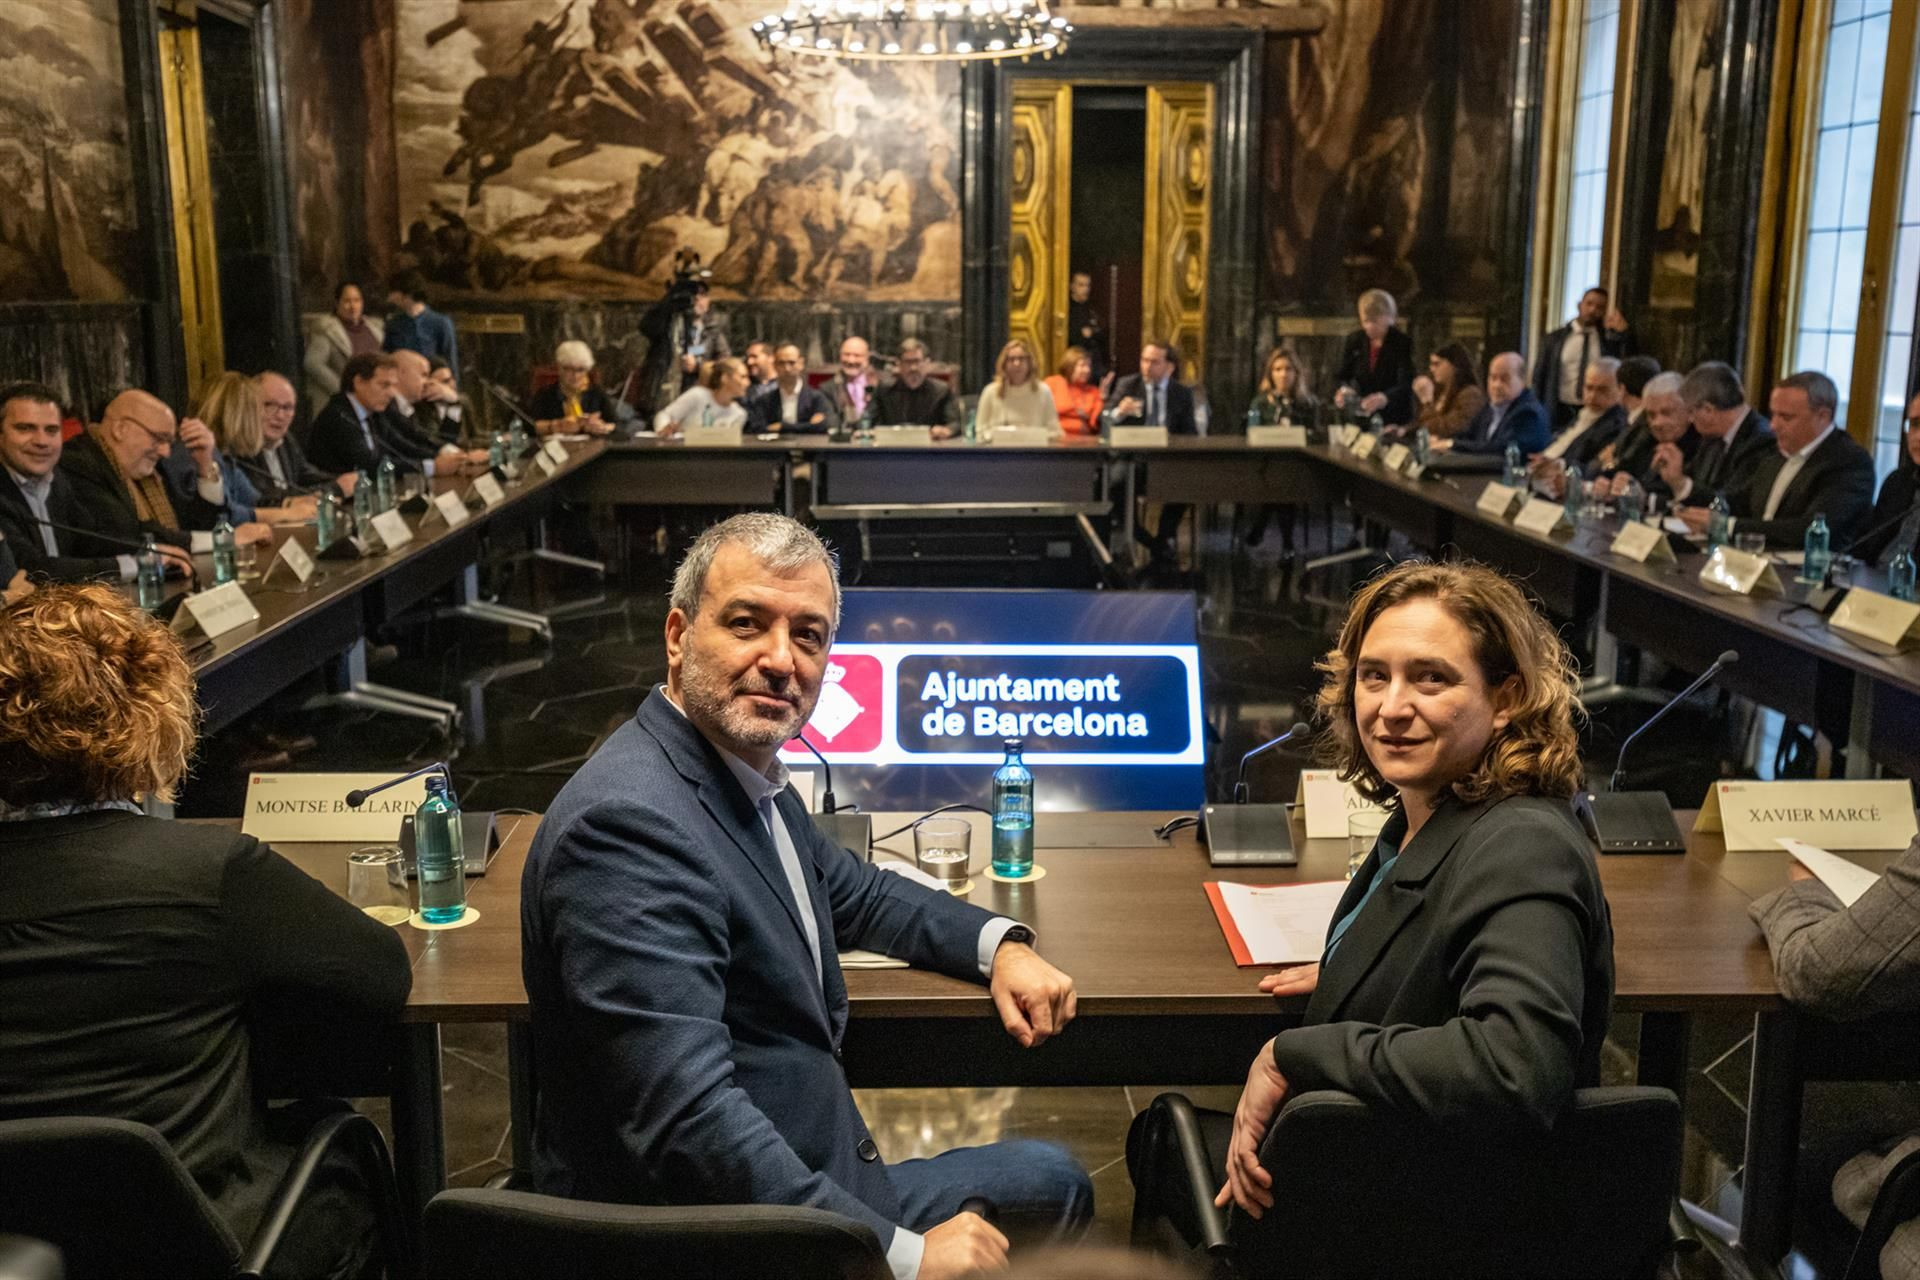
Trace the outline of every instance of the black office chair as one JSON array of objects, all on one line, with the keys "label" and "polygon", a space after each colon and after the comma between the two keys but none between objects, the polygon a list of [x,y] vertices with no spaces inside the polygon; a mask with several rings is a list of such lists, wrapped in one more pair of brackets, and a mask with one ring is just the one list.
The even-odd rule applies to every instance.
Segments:
[{"label": "black office chair", "polygon": [[1903,1223],[1920,1216],[1920,1150],[1914,1150],[1898,1161],[1888,1173],[1875,1199],[1862,1232],[1853,1249],[1843,1280],[1877,1280],[1880,1275],[1879,1257],[1894,1229]]},{"label": "black office chair", "polygon": [[1624,1087],[1581,1090],[1550,1136],[1444,1132],[1426,1123],[1372,1110],[1353,1096],[1333,1091],[1306,1092],[1287,1102],[1263,1146],[1262,1159],[1275,1180],[1276,1206],[1259,1220],[1213,1208],[1212,1198],[1222,1184],[1232,1117],[1196,1111],[1180,1094],[1162,1095],[1129,1142],[1128,1161],[1137,1188],[1133,1241],[1146,1248],[1177,1238],[1183,1247],[1201,1246],[1222,1266],[1248,1278],[1393,1276],[1397,1280],[1483,1276],[1624,1280],[1653,1276],[1670,1248],[1669,1208],[1676,1194],[1681,1142],[1681,1114],[1675,1095],[1664,1089]]},{"label": "black office chair", "polygon": [[372,1192],[388,1274],[394,1280],[411,1280],[415,1273],[412,1248],[384,1140],[372,1121],[338,1102],[314,1123],[269,1204],[253,1239],[243,1245],[222,1221],[168,1143],[150,1125],[93,1117],[53,1117],[0,1121],[0,1232],[17,1233],[50,1243],[64,1256],[66,1280],[247,1280],[262,1276],[327,1157],[337,1154],[350,1160]]},{"label": "black office chair", "polygon": [[60,1252],[44,1241],[16,1235],[0,1233],[0,1280],[65,1280],[65,1273]]},{"label": "black office chair", "polygon": [[780,1206],[653,1207],[575,1201],[526,1192],[476,1189],[446,1191],[433,1198],[425,1212],[421,1237],[425,1280],[583,1280],[587,1277],[620,1276],[627,1280],[751,1280],[777,1274],[784,1280],[889,1280],[892,1274],[875,1234],[863,1224],[823,1210]]}]

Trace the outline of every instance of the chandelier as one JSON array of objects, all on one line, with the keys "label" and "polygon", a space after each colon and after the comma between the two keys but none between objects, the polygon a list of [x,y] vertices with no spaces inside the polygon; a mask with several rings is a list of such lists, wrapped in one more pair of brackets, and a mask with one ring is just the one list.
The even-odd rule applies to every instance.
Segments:
[{"label": "chandelier", "polygon": [[768,49],[821,57],[876,60],[979,60],[1052,55],[1063,51],[1074,28],[1064,17],[1051,15],[1046,0],[790,0],[787,8],[752,24],[753,35]]}]

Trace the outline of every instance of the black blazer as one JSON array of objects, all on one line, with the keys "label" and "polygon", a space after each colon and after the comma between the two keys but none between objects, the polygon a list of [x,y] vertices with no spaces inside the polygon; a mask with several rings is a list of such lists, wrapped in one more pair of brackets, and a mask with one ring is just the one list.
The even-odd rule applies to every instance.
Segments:
[{"label": "black blazer", "polygon": [[[312,465],[290,432],[278,446],[263,449],[262,453],[248,458],[234,456],[234,461],[252,484],[259,496],[258,506],[284,506],[291,497],[318,492],[332,484],[334,476]],[[266,458],[270,452],[277,455],[286,484],[276,480]]]},{"label": "black blazer", "polygon": [[[1274,1060],[1294,1093],[1320,1089],[1344,1090],[1375,1106],[1444,1123],[1546,1128],[1560,1115],[1575,1088],[1597,1084],[1613,989],[1612,930],[1593,854],[1565,799],[1515,797],[1470,804],[1446,798],[1419,833],[1404,845],[1388,881],[1373,894],[1322,968],[1302,1026],[1278,1033]],[[1376,851],[1356,873],[1335,915],[1336,922],[1360,901],[1380,862]],[[1386,833],[1404,834],[1405,818],[1396,812]]]},{"label": "black blazer", "polygon": [[1755,471],[1779,455],[1770,422],[1751,409],[1736,430],[1732,449],[1727,449],[1724,438],[1703,438],[1686,472],[1693,483],[1684,505],[1708,506],[1716,492],[1725,493],[1730,507],[1750,487]]},{"label": "black blazer", "polygon": [[[1851,549],[1851,554],[1870,563],[1877,562],[1890,551],[1894,540],[1902,535],[1904,522],[1901,517],[1920,508],[1920,466],[1902,464],[1889,474],[1882,485],[1878,500],[1866,525],[1870,533]],[[1920,547],[1909,546],[1910,553],[1920,556]],[[1833,544],[1835,551],[1842,549],[1837,539]]]},{"label": "black blazer", "polygon": [[[1636,478],[1648,494],[1656,493],[1670,497],[1670,489],[1652,466],[1652,457],[1659,444],[1644,427],[1639,437],[1630,436],[1616,453],[1615,471],[1624,472]],[[1704,440],[1690,424],[1675,444],[1683,457],[1683,467],[1688,470]]]},{"label": "black blazer", "polygon": [[[100,446],[85,432],[65,442],[57,471],[70,482],[76,502],[77,524],[105,537],[138,544],[145,534],[152,534],[156,541],[191,550],[192,538],[187,531],[140,519],[126,484]],[[197,515],[214,511],[196,496],[189,498],[167,483],[166,467],[156,469],[175,506],[175,516],[192,522]],[[209,529],[217,515],[203,521]]]},{"label": "black blazer", "polygon": [[[832,400],[820,389],[807,385],[802,386],[796,401],[796,423],[790,427],[780,427],[782,407],[780,392],[777,383],[747,403],[748,429],[755,432],[779,430],[790,433],[825,433],[837,427],[840,420]],[[816,413],[823,416],[817,425],[810,421]]]},{"label": "black blazer", "polygon": [[[1544,336],[1534,364],[1533,390],[1542,403],[1550,409],[1560,403],[1558,387],[1561,357],[1564,344],[1573,335],[1573,323],[1569,323]],[[1603,325],[1599,334],[1598,350],[1592,354],[1596,358],[1604,356],[1619,359],[1635,354],[1636,346],[1629,332],[1615,333],[1608,330]]]},{"label": "black blazer", "polygon": [[316,415],[310,427],[306,453],[315,465],[335,475],[358,471],[373,472],[382,456],[377,425],[378,415],[369,415],[369,427],[374,428],[374,442],[371,446],[345,391],[335,394]]},{"label": "black blazer", "polygon": [[1867,526],[1872,507],[1875,474],[1872,455],[1837,425],[1807,459],[1787,486],[1773,520],[1761,519],[1774,483],[1786,461],[1776,446],[1770,459],[1762,460],[1755,468],[1746,489],[1728,494],[1730,511],[1736,518],[1736,532],[1762,532],[1770,544],[1799,548],[1815,514],[1825,514],[1832,548],[1844,545]]},{"label": "black blazer", "polygon": [[1413,349],[1410,336],[1399,328],[1390,328],[1384,338],[1378,361],[1370,364],[1369,357],[1370,342],[1364,330],[1357,330],[1349,334],[1343,346],[1340,364],[1335,376],[1335,385],[1352,387],[1364,397],[1378,392],[1387,396],[1387,404],[1381,414],[1388,425],[1409,423],[1414,418],[1412,383],[1415,376]]},{"label": "black blazer", "polygon": [[[1170,377],[1167,384],[1166,424],[1170,435],[1197,435],[1193,393],[1191,388],[1179,382],[1176,377]],[[1105,404],[1110,406],[1117,405],[1121,400],[1131,397],[1140,402],[1143,412],[1126,418],[1113,414],[1110,421],[1123,424],[1144,424],[1145,400],[1145,386],[1143,378],[1136,373],[1118,379]]]},{"label": "black blazer", "polygon": [[[632,416],[630,410],[623,415],[624,402],[617,402],[602,386],[590,384],[579,397],[582,415],[598,414],[607,425],[613,426]],[[562,389],[556,381],[544,387],[533,396],[528,412],[535,420],[543,422],[563,419],[565,412]]]},{"label": "black blazer", "polygon": [[1582,467],[1583,471],[1591,467],[1603,448],[1620,436],[1627,423],[1623,406],[1615,405],[1600,416],[1562,455],[1562,462]]},{"label": "black blazer", "polygon": [[[59,582],[78,582],[101,578],[120,578],[119,554],[132,554],[131,550],[110,546],[83,534],[52,530],[59,555],[47,556],[41,528],[11,475],[0,468],[0,534],[6,538],[18,567]],[[83,529],[91,527],[85,512],[81,511],[71,481],[56,468],[47,500],[48,516],[53,522]]]}]

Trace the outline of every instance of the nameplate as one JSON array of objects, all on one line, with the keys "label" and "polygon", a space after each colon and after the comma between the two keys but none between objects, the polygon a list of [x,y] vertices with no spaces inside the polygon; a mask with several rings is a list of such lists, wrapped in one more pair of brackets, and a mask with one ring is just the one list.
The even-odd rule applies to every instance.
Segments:
[{"label": "nameplate", "polygon": [[683,437],[686,445],[692,447],[739,447],[742,443],[742,427],[737,424],[690,424],[683,430]]},{"label": "nameplate", "polygon": [[1848,641],[1871,651],[1890,656],[1904,652],[1920,634],[1920,604],[1901,601],[1885,595],[1856,588],[1849,591],[1828,620],[1828,625]]},{"label": "nameplate", "polygon": [[542,453],[552,461],[556,466],[565,464],[569,458],[569,454],[563,442],[557,438],[549,436],[542,446]]},{"label": "nameplate", "polygon": [[901,425],[875,428],[873,432],[875,445],[885,447],[929,447],[934,443],[931,425]]},{"label": "nameplate", "polygon": [[1696,820],[1695,831],[1723,831],[1727,851],[1774,850],[1780,838],[1794,838],[1829,850],[1903,850],[1916,834],[1916,819],[1909,782],[1896,780],[1778,782],[1726,781],[1712,785]]},{"label": "nameplate", "polygon": [[1378,436],[1370,434],[1360,434],[1352,443],[1350,447],[1352,452],[1356,457],[1364,459],[1372,456],[1380,444]]},{"label": "nameplate", "polygon": [[1282,424],[1278,425],[1252,426],[1247,429],[1247,442],[1249,447],[1266,448],[1299,448],[1308,446],[1308,436],[1306,427]]},{"label": "nameplate", "polygon": [[1333,431],[1332,438],[1341,448],[1352,449],[1357,441],[1361,436],[1361,429],[1356,424],[1344,424]]},{"label": "nameplate", "polygon": [[498,480],[489,474],[484,474],[476,478],[472,487],[473,492],[479,496],[485,507],[490,508],[497,506],[505,501],[505,493]]},{"label": "nameplate", "polygon": [[395,509],[374,516],[371,521],[371,527],[385,549],[390,552],[411,541],[414,536],[404,517]]},{"label": "nameplate", "polygon": [[1397,471],[1403,470],[1412,456],[1411,451],[1403,444],[1395,443],[1387,448],[1382,455],[1382,460],[1385,466],[1392,470]]},{"label": "nameplate", "polygon": [[1304,806],[1306,834],[1311,839],[1345,838],[1349,834],[1348,819],[1354,813],[1382,812],[1381,807],[1366,799],[1349,783],[1341,781],[1336,770],[1322,769],[1301,770],[1295,801],[1296,806]]},{"label": "nameplate", "polygon": [[1523,495],[1517,488],[1501,483],[1489,483],[1476,500],[1476,510],[1481,514],[1503,521],[1510,519],[1525,500]]},{"label": "nameplate", "polygon": [[[991,429],[990,444],[994,446],[1045,447],[1052,443],[1055,433],[1051,428],[1026,425],[1002,425]],[[1112,430],[1117,433],[1125,428],[1116,427]]]},{"label": "nameplate", "polygon": [[1545,537],[1572,531],[1573,526],[1562,503],[1536,497],[1528,500],[1514,519],[1514,523],[1517,528]]},{"label": "nameplate", "polygon": [[211,640],[250,622],[257,621],[259,614],[238,582],[231,582],[188,595],[174,616],[171,625],[175,634],[188,635],[197,629]]},{"label": "nameplate", "polygon": [[1419,460],[1417,455],[1410,455],[1405,464],[1401,469],[1403,475],[1409,479],[1418,480],[1426,474],[1427,465]]},{"label": "nameplate", "polygon": [[543,475],[550,478],[558,471],[559,466],[544,449],[535,456],[535,462]]},{"label": "nameplate", "polygon": [[347,842],[390,843],[397,841],[404,818],[414,813],[425,798],[426,778],[411,779],[371,796],[357,809],[346,805],[347,792],[374,787],[389,780],[390,773],[250,773],[241,826],[242,833],[266,842]]},{"label": "nameplate", "polygon": [[1117,448],[1166,448],[1169,441],[1169,432],[1165,426],[1123,426],[1117,425],[1111,428],[1110,439],[1111,446]]},{"label": "nameplate", "polygon": [[450,529],[464,525],[470,518],[470,514],[458,491],[449,490],[435,495],[429,516],[436,512]]},{"label": "nameplate", "polygon": [[1637,563],[1671,561],[1675,559],[1665,532],[1658,527],[1635,521],[1623,526],[1610,545],[1610,553]]},{"label": "nameplate", "polygon": [[1779,594],[1783,585],[1767,557],[1754,555],[1725,546],[1714,549],[1697,577],[1703,586],[1718,593],[1734,595]]},{"label": "nameplate", "polygon": [[298,582],[304,585],[311,579],[316,567],[314,560],[296,538],[290,536],[282,541],[272,561],[260,578],[263,585],[282,564],[292,572]]}]

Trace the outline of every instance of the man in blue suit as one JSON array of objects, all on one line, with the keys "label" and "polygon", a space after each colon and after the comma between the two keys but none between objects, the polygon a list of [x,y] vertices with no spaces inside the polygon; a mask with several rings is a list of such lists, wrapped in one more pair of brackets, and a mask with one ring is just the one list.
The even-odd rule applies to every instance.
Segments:
[{"label": "man in blue suit", "polygon": [[1542,451],[1553,441],[1546,410],[1528,384],[1525,360],[1516,352],[1506,352],[1495,356],[1489,365],[1487,381],[1491,413],[1480,436],[1433,442],[1434,449],[1464,457],[1477,456],[1496,460],[1487,464],[1496,469],[1510,444],[1518,447],[1523,458]]},{"label": "man in blue suit", "polygon": [[866,863],[817,834],[775,753],[807,723],[817,700],[840,607],[836,561],[811,530],[781,515],[737,515],[700,535],[675,577],[666,631],[669,678],[562,790],[543,821],[527,860],[522,891],[523,972],[530,999],[540,1092],[533,1150],[536,1189],[572,1198],[635,1203],[767,1203],[823,1207],[871,1227],[898,1280],[938,1280],[1004,1264],[1007,1239],[961,1204],[976,1195],[995,1203],[1008,1229],[1075,1233],[1092,1214],[1091,1182],[1067,1153],[1047,1143],[1009,1142],[886,1166],[853,1101],[839,1059],[849,1006],[837,958],[842,947],[867,947],[952,976],[988,982],[1003,1024],[1024,1047],[1037,1046],[1074,1017],[1073,981],[1037,955],[1031,930]]}]

